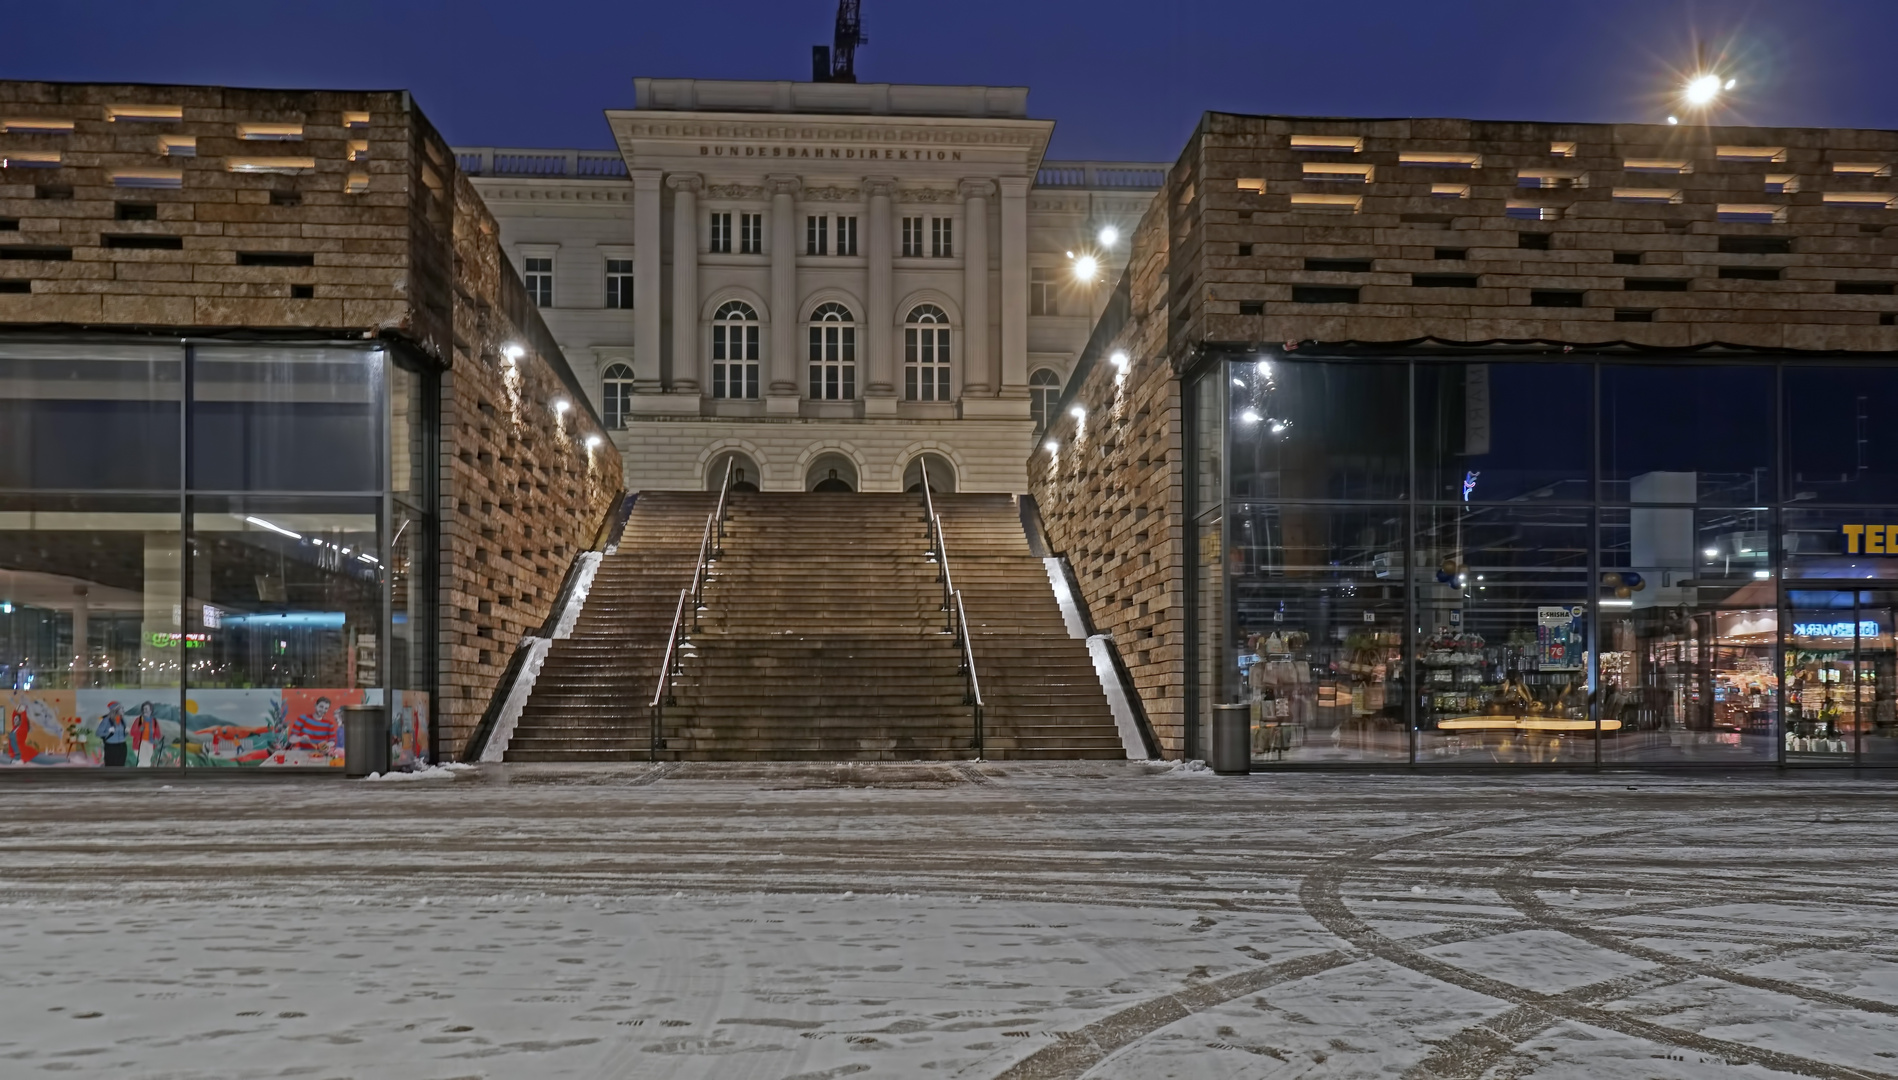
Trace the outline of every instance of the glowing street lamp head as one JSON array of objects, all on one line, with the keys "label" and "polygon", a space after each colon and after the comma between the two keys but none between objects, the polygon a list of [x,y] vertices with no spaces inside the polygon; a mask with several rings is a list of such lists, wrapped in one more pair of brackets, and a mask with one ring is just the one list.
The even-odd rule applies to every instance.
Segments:
[{"label": "glowing street lamp head", "polygon": [[1077,281],[1086,282],[1092,282],[1097,275],[1099,267],[1097,259],[1089,255],[1083,255],[1075,259],[1073,273]]},{"label": "glowing street lamp head", "polygon": [[1242,422],[1249,424],[1259,423],[1262,417],[1256,410],[1248,408],[1243,411],[1240,418]]},{"label": "glowing street lamp head", "polygon": [[1111,248],[1120,240],[1120,232],[1116,226],[1109,224],[1101,227],[1097,235],[1098,240],[1103,247]]},{"label": "glowing street lamp head", "polygon": [[1712,104],[1721,91],[1725,82],[1717,75],[1710,73],[1704,73],[1690,79],[1684,88],[1683,95],[1686,101],[1691,105],[1702,107]]}]

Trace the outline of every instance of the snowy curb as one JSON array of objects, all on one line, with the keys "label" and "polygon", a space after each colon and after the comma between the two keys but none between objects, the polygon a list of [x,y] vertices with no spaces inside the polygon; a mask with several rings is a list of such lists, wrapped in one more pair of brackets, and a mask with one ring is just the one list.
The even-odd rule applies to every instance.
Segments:
[{"label": "snowy curb", "polygon": [[1128,760],[1147,760],[1147,753],[1135,714],[1113,661],[1111,635],[1099,634],[1087,638],[1086,643],[1099,682],[1110,706]]},{"label": "snowy curb", "polygon": [[475,766],[464,763],[446,763],[414,771],[406,772],[370,773],[364,780],[381,782],[394,781],[445,780],[454,780],[459,773],[475,770]]},{"label": "snowy curb", "polygon": [[590,592],[590,588],[604,557],[600,552],[587,552],[579,555],[579,565],[573,589],[568,603],[562,612],[551,637],[556,640],[570,637]]},{"label": "snowy curb", "polygon": [[552,644],[551,639],[525,637],[521,640],[528,651],[521,670],[504,703],[480,758],[482,762],[502,762],[506,750]]}]

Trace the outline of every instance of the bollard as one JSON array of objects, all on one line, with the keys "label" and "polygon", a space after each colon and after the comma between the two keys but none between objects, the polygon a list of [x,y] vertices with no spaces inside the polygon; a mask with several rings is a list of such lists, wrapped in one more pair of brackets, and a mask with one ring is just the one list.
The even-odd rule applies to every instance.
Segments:
[{"label": "bollard", "polygon": [[1217,704],[1213,706],[1212,726],[1211,767],[1215,773],[1222,775],[1244,775],[1251,771],[1250,723],[1251,706],[1247,704]]}]

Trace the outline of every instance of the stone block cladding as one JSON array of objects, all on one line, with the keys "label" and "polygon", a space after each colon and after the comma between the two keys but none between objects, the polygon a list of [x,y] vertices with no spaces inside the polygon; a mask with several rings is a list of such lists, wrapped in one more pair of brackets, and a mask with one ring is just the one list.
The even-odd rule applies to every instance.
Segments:
[{"label": "stone block cladding", "polygon": [[[1207,113],[1132,237],[1130,267],[1066,386],[1057,414],[1027,465],[1053,547],[1071,559],[1097,625],[1113,634],[1168,754],[1185,750],[1185,485],[1179,375],[1209,354],[1308,343],[1589,346],[1653,349],[1737,348],[1889,353],[1898,349],[1897,131],[1298,118]],[[1109,358],[1124,351],[1125,371]]]},{"label": "stone block cladding", "polygon": [[1381,120],[1313,119],[1208,113],[1169,179],[1174,360],[1200,342],[1532,341],[1674,347],[1720,344],[1760,348],[1880,350],[1898,349],[1898,330],[1880,318],[1898,310],[1898,300],[1875,290],[1898,279],[1892,169],[1898,164],[1898,131],[1524,123],[1437,119]]},{"label": "stone block cladding", "polygon": [[[1180,426],[1180,381],[1166,361],[1167,229],[1163,204],[1148,210],[1132,237],[1133,254],[1117,295],[1111,300],[1068,385],[1044,443],[1029,460],[1029,481],[1053,552],[1069,558],[1097,629],[1112,635],[1165,753],[1178,756],[1185,746],[1184,479],[1182,452],[1176,434]],[[1133,297],[1161,298],[1142,307],[1129,302]],[[1124,353],[1124,368],[1112,360]]]},{"label": "stone block cladding", "polygon": [[438,728],[440,752],[452,755],[477,722],[520,635],[544,622],[571,557],[591,544],[621,483],[621,465],[596,414],[499,247],[498,227],[444,142],[404,92],[279,91],[180,86],[0,82],[0,327],[100,332],[127,331],[313,340],[379,339],[439,378]]}]

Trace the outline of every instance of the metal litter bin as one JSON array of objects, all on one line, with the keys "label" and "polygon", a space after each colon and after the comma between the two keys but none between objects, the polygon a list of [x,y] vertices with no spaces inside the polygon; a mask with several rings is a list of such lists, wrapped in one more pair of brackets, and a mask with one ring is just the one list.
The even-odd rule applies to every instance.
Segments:
[{"label": "metal litter bin", "polygon": [[350,705],[343,708],[343,715],[345,744],[345,772],[348,777],[363,777],[373,773],[387,773],[390,766],[390,737],[387,710],[381,705]]},{"label": "metal litter bin", "polygon": [[1223,775],[1241,775],[1250,773],[1251,755],[1250,721],[1251,706],[1247,704],[1215,704],[1213,708],[1211,750],[1211,767],[1215,773]]}]

